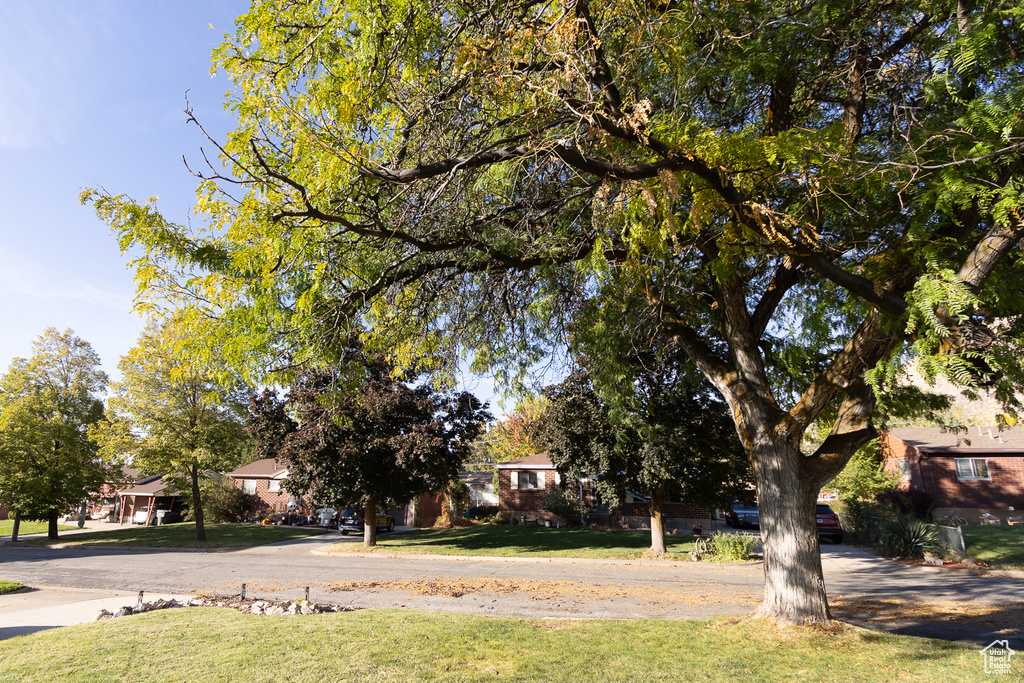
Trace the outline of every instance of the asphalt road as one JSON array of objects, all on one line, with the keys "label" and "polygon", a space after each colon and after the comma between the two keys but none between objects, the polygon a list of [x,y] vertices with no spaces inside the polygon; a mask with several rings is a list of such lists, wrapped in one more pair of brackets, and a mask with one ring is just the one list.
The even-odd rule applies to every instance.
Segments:
[{"label": "asphalt road", "polygon": [[[719,565],[700,563],[631,563],[595,561],[525,561],[490,559],[437,559],[420,556],[354,556],[348,553],[322,554],[339,539],[321,536],[256,548],[222,551],[174,551],[135,549],[81,548],[58,549],[0,546],[0,576],[27,584],[152,593],[238,595],[244,582],[248,597],[287,599],[301,597],[308,586],[311,600],[357,607],[393,607],[536,618],[692,618],[748,614],[761,600],[763,586],[762,565]],[[1024,576],[979,576],[960,570],[931,570],[901,565],[846,546],[823,546],[823,563],[827,588],[832,601],[924,599],[963,605],[985,605],[990,614],[1024,614]],[[982,623],[921,623],[910,618],[892,622],[884,627],[897,632],[981,643],[1008,636]]]}]

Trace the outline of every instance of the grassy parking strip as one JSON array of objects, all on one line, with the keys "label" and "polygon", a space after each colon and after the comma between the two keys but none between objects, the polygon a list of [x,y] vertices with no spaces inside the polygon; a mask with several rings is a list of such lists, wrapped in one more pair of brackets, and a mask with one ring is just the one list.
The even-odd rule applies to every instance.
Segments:
[{"label": "grassy parking strip", "polygon": [[[48,530],[48,522],[27,521],[23,520],[20,524],[19,529],[19,536],[29,534],[46,533]],[[13,531],[13,520],[10,519],[6,520],[0,520],[0,540],[10,537]],[[76,529],[76,526],[58,525],[58,531],[63,531]]]},{"label": "grassy parking strip", "polygon": [[962,528],[968,556],[977,560],[984,562],[994,569],[1024,569],[1024,525],[1006,526],[987,526],[971,525]]},{"label": "grassy parking strip", "polygon": [[0,579],[0,594],[3,594],[18,591],[25,587],[24,585],[18,582],[2,579]]},{"label": "grassy parking strip", "polygon": [[[378,535],[376,552],[509,557],[517,556],[606,559],[637,559],[650,547],[650,534],[624,533],[577,529],[551,529],[532,526],[479,525],[470,527],[448,530],[429,530],[393,535]],[[688,552],[694,549],[694,537],[686,536],[666,536],[666,543],[670,559],[688,559]],[[366,550],[360,543],[338,543],[331,552],[361,552]]]},{"label": "grassy parking strip", "polygon": [[[323,529],[280,526],[263,526],[251,524],[205,524],[207,543],[196,542],[194,522],[185,523],[146,527],[138,526],[114,528],[108,530],[68,535],[59,538],[55,543],[71,546],[105,546],[171,548],[225,548],[248,547],[272,543],[324,533]],[[23,545],[46,545],[51,544],[46,538],[26,540]]]},{"label": "grassy parking strip", "polygon": [[157,612],[0,640],[0,681],[166,680],[327,681],[358,680],[389,681],[650,681],[828,681],[965,680],[983,675],[977,648],[939,641],[884,634],[841,625],[832,630],[809,628],[778,628],[764,622],[740,620],[544,621],[391,610],[371,610],[302,617],[257,617],[226,609],[196,608]]}]

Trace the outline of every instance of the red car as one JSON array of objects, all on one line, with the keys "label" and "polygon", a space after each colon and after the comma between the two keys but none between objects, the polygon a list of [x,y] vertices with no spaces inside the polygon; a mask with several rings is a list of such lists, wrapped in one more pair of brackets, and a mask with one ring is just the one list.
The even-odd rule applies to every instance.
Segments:
[{"label": "red car", "polygon": [[816,505],[816,524],[820,540],[828,540],[837,544],[843,542],[843,532],[838,515],[827,505],[821,504]]}]

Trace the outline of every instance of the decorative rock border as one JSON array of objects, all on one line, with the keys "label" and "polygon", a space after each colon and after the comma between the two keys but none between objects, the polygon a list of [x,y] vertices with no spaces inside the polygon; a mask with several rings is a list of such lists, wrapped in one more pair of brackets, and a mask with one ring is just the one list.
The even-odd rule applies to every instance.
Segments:
[{"label": "decorative rock border", "polygon": [[292,601],[259,600],[236,598],[227,599],[194,597],[184,602],[161,599],[151,602],[142,602],[142,592],[140,592],[137,606],[124,606],[112,613],[105,609],[100,610],[93,621],[99,621],[164,609],[191,607],[213,607],[233,609],[245,613],[263,616],[286,616],[355,611],[359,608],[337,605],[312,603],[307,599]]}]

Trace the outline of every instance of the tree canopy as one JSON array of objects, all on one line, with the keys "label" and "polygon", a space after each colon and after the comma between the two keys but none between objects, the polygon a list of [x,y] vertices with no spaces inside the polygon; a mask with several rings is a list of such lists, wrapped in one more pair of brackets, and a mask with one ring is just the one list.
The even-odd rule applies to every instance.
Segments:
[{"label": "tree canopy", "polygon": [[135,346],[117,363],[123,378],[112,385],[113,394],[108,401],[108,421],[95,426],[94,434],[108,457],[127,458],[135,468],[184,484],[191,493],[191,511],[195,522],[197,541],[206,542],[200,482],[208,477],[210,473],[233,469],[252,456],[251,441],[246,430],[247,405],[250,390],[240,383],[224,384],[225,373],[187,354],[182,345],[187,333],[180,320],[172,318],[165,320],[151,319]]},{"label": "tree canopy", "polygon": [[[566,3],[409,0],[399,3],[255,2],[213,59],[235,82],[229,102],[239,126],[219,147],[226,170],[201,170],[200,209],[210,220],[203,230],[170,224],[151,206],[93,191],[85,195],[116,230],[123,247],[144,249],[136,265],[144,303],[171,296],[212,321],[210,337],[259,368],[320,359],[347,329],[369,325],[368,343],[402,361],[472,352],[476,366],[527,367],[561,340],[582,308],[601,305],[611,286],[636,294],[653,329],[685,352],[727,402],[757,478],[765,553],[766,596],[758,613],[787,622],[827,622],[828,614],[813,515],[817,492],[873,434],[873,409],[911,353],[927,371],[970,385],[989,382],[1012,409],[1022,331],[1021,198],[1024,9],[1009,0],[978,4],[948,0],[630,3],[582,0]],[[829,434],[813,452],[801,451],[803,433],[822,420]]]},{"label": "tree canopy", "polygon": [[101,398],[107,387],[107,375],[99,369],[100,360],[90,344],[76,336],[70,329],[61,332],[49,327],[33,344],[33,354],[29,359],[15,358],[11,363],[7,374],[0,376],[0,497],[19,518],[49,520],[48,538],[57,539],[57,520],[60,515],[78,507],[86,499],[99,493],[102,486],[117,479],[119,475],[99,458],[97,444],[90,438],[89,427],[104,416]]},{"label": "tree canopy", "polygon": [[418,494],[442,490],[456,475],[490,416],[476,398],[467,392],[441,391],[423,380],[422,372],[410,368],[401,373],[381,354],[366,353],[355,335],[339,352],[338,366],[331,370],[311,370],[299,375],[282,401],[270,389],[252,399],[250,429],[259,444],[260,456],[278,458],[287,464],[289,474],[284,486],[298,497],[308,494],[314,503],[339,507],[360,503],[365,510],[364,544],[375,545],[376,533],[374,522],[378,505],[405,505]]},{"label": "tree canopy", "polygon": [[636,390],[633,405],[627,408],[610,406],[600,397],[587,373],[578,370],[561,383],[544,390],[550,406],[541,419],[540,438],[561,475],[570,479],[591,478],[603,499],[613,506],[625,500],[627,493],[644,495],[650,502],[652,552],[665,554],[663,514],[669,494],[677,496],[690,505],[727,509],[736,497],[747,492],[752,482],[747,457],[737,438],[729,411],[723,401],[701,392],[701,386],[675,387],[676,375],[663,372],[645,375],[647,382]]}]

